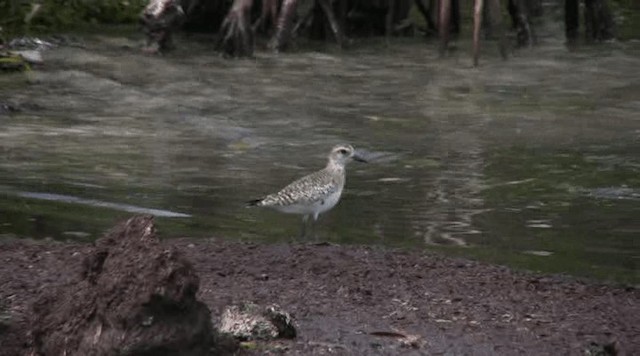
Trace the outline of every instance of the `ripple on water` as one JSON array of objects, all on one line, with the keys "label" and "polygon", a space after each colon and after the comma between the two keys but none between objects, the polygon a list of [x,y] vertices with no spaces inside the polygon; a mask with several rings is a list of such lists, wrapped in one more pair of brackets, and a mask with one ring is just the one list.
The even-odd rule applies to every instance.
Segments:
[{"label": "ripple on water", "polygon": [[[629,281],[634,278],[637,255],[638,188],[638,99],[640,95],[640,43],[625,44],[628,48],[614,50],[606,44],[569,53],[564,46],[561,31],[550,37],[541,29],[541,43],[531,51],[522,51],[506,62],[487,48],[480,68],[472,68],[463,38],[458,45],[464,50],[440,60],[437,48],[414,43],[360,45],[342,52],[259,53],[252,60],[226,61],[213,55],[208,47],[184,41],[174,56],[150,57],[97,38],[91,48],[51,49],[47,68],[35,72],[29,85],[7,85],[0,76],[0,97],[25,109],[18,113],[2,114],[0,184],[13,191],[32,192],[12,206],[2,206],[2,234],[16,232],[25,216],[47,216],[49,224],[37,225],[53,236],[65,238],[63,232],[84,231],[104,214],[67,216],[64,228],[54,226],[61,216],[32,202],[43,199],[64,208],[71,204],[129,212],[149,212],[165,216],[186,217],[181,234],[285,241],[298,232],[299,218],[244,208],[242,203],[325,165],[328,148],[343,141],[368,151],[369,165],[349,166],[345,195],[339,205],[320,219],[319,234],[335,242],[381,243],[419,248],[432,244],[469,247],[459,253],[523,267]],[[545,259],[521,251],[553,251]],[[636,252],[612,258],[616,248]]]}]

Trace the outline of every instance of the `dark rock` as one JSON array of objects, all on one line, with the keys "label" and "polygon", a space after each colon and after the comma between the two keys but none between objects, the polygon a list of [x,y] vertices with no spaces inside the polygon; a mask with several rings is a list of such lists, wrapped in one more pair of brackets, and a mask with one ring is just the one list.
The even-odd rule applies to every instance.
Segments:
[{"label": "dark rock", "polygon": [[275,326],[278,331],[278,337],[283,338],[295,338],[297,333],[293,320],[289,313],[286,312],[276,305],[272,305],[265,308],[264,315]]},{"label": "dark rock", "polygon": [[35,302],[34,307],[33,337],[35,352],[42,355],[197,355],[209,354],[215,346],[216,335],[212,327],[208,308],[196,298],[199,280],[192,265],[176,249],[162,244],[156,236],[152,216],[136,216],[121,224],[96,242],[95,246],[84,260],[81,274],[68,282],[52,288],[50,292]]},{"label": "dark rock", "polygon": [[614,342],[599,344],[601,343],[591,342],[585,351],[585,355],[590,356],[613,356],[618,355],[618,351]]}]

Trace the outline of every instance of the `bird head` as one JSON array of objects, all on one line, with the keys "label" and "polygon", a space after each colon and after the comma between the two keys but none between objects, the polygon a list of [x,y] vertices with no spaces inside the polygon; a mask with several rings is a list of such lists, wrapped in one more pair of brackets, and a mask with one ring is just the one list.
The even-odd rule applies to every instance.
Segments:
[{"label": "bird head", "polygon": [[330,153],[329,158],[330,163],[339,164],[337,165],[343,166],[352,160],[363,162],[368,162],[350,145],[344,144],[334,146]]}]

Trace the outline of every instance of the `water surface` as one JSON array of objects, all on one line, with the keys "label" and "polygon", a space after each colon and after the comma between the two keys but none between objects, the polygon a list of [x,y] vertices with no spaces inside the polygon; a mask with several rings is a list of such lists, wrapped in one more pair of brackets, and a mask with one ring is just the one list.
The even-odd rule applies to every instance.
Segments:
[{"label": "water surface", "polygon": [[163,236],[222,236],[233,239],[263,241],[290,241],[298,232],[300,218],[264,210],[244,208],[244,202],[279,189],[293,179],[324,166],[328,150],[336,143],[349,142],[376,158],[369,164],[350,164],[345,195],[338,206],[321,218],[317,233],[321,239],[339,243],[375,244],[434,249],[529,269],[591,277],[636,284],[640,282],[640,42],[620,42],[567,50],[559,36],[542,34],[538,47],[518,52],[506,62],[499,59],[493,44],[485,45],[481,68],[472,68],[465,40],[447,59],[438,58],[435,44],[423,45],[419,39],[399,40],[386,47],[374,40],[341,52],[332,47],[278,55],[261,52],[252,60],[226,60],[217,56],[206,42],[183,40],[176,52],[162,57],[144,56],[135,49],[135,37],[93,36],[83,39],[84,47],[68,46],[45,52],[46,66],[30,73],[0,76],[0,101],[21,107],[18,112],[0,114],[0,233],[4,236],[92,240],[116,220],[138,211],[157,214]]}]

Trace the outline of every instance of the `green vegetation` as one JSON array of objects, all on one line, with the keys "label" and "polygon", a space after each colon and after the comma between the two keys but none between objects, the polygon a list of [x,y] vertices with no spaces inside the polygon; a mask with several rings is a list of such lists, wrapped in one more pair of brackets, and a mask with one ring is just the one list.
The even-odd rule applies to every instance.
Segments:
[{"label": "green vegetation", "polygon": [[17,55],[10,54],[5,56],[0,53],[0,70],[16,70],[29,71],[30,67],[28,63],[21,56]]},{"label": "green vegetation", "polygon": [[96,24],[117,24],[136,22],[140,12],[146,4],[147,0],[44,0],[40,1],[28,0],[0,0],[0,36],[7,38],[19,35],[32,33],[51,32],[75,29]]},{"label": "green vegetation", "polygon": [[614,0],[612,6],[615,15],[619,15],[616,19],[616,36],[620,39],[624,40],[629,39],[640,39],[640,3],[636,0]]}]

